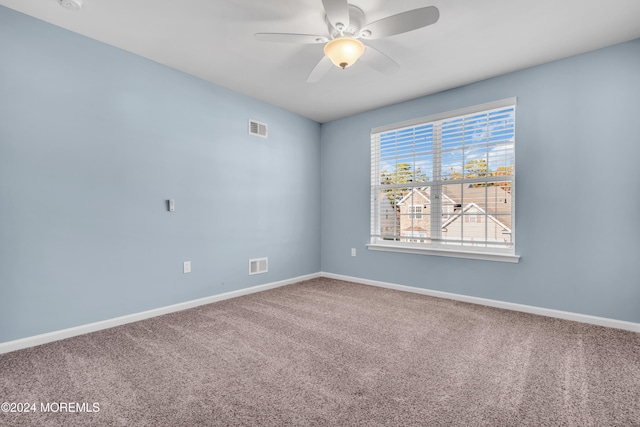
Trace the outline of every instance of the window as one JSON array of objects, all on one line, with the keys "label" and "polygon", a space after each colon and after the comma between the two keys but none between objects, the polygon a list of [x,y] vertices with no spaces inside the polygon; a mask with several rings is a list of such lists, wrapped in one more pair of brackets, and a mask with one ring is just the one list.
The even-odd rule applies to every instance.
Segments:
[{"label": "window", "polygon": [[422,211],[423,207],[420,205],[413,205],[409,206],[409,213],[413,219],[422,219]]},{"label": "window", "polygon": [[514,220],[515,162],[515,98],[373,129],[371,135],[371,240],[370,249],[425,253],[517,262],[518,258],[515,254]]}]

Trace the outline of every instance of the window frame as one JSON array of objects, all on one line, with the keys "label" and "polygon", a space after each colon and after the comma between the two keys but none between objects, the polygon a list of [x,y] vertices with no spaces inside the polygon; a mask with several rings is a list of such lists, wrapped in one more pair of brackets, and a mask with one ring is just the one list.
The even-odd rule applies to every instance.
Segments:
[{"label": "window frame", "polygon": [[[387,125],[371,129],[371,223],[370,242],[367,246],[369,250],[398,252],[464,258],[517,263],[521,257],[516,254],[515,237],[515,168],[509,180],[513,189],[511,195],[511,235],[513,243],[512,248],[499,248],[466,246],[462,245],[458,247],[438,242],[432,243],[419,243],[382,240],[376,227],[379,227],[378,209],[379,193],[381,188],[379,163],[380,149],[378,136],[386,132],[396,131],[406,128],[423,126],[433,124],[435,134],[435,128],[443,121],[502,108],[513,107],[515,112],[517,98],[513,97],[460,109]],[[436,177],[430,184],[432,187],[447,184],[456,184],[456,181],[447,181]],[[441,147],[434,143],[432,151],[434,158],[434,162],[441,162],[440,153]],[[443,208],[439,208],[441,215],[453,215]],[[414,183],[408,187],[421,188]],[[460,180],[461,184],[469,180]],[[438,227],[434,223],[432,227]],[[463,214],[461,220],[465,218]]]}]

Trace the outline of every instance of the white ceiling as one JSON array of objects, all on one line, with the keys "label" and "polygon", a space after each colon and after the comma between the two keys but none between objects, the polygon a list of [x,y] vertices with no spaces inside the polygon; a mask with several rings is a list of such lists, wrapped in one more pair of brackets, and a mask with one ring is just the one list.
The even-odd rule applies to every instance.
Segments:
[{"label": "white ceiling", "polygon": [[398,102],[419,97],[517,70],[630,40],[640,38],[640,0],[351,0],[365,12],[365,21],[370,22],[411,9],[433,5],[440,9],[440,19],[435,25],[383,39],[366,42],[394,59],[402,68],[391,76],[382,75],[360,62],[345,70],[334,67],[319,83],[307,83],[305,78],[323,55],[323,45],[268,43],[255,40],[253,34],[257,32],[284,32],[327,35],[322,0],[85,0],[81,11],[70,11],[62,8],[56,0],[0,0],[0,4],[70,30],[283,108],[319,122],[324,122]]}]

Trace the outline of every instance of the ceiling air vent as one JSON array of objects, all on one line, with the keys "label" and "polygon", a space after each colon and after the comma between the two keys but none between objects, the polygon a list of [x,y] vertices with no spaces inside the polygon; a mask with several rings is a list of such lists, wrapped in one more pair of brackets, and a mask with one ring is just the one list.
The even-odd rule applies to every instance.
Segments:
[{"label": "ceiling air vent", "polygon": [[263,123],[253,120],[249,119],[249,134],[252,135],[267,138],[267,124]]},{"label": "ceiling air vent", "polygon": [[262,258],[258,259],[253,259],[249,260],[249,275],[251,275],[265,273],[268,271],[268,258]]}]

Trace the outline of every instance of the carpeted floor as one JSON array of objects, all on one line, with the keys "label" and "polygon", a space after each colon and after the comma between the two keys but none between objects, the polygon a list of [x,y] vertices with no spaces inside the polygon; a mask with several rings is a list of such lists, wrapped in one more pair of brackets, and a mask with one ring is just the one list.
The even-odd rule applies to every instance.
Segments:
[{"label": "carpeted floor", "polygon": [[0,356],[0,402],[36,403],[36,413],[0,413],[0,425],[83,426],[87,425],[142,426],[282,426],[287,425],[372,426],[640,426],[640,334],[548,318],[327,279],[314,280],[204,306]]}]

